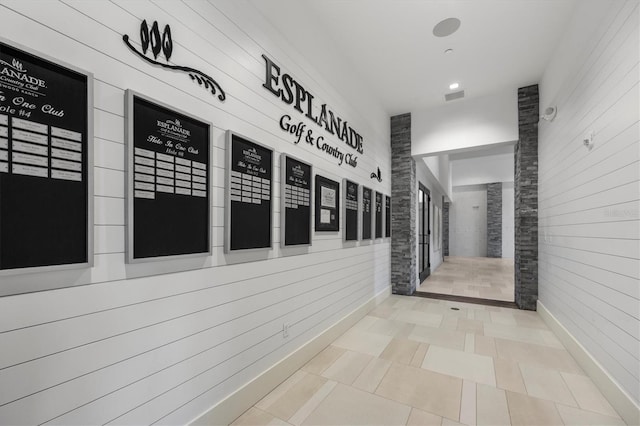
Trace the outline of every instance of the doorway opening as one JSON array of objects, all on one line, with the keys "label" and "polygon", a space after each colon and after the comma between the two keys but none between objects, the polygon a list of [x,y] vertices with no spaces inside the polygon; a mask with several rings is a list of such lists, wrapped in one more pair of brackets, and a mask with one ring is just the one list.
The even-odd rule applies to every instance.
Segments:
[{"label": "doorway opening", "polygon": [[419,261],[418,266],[419,282],[423,282],[430,274],[430,239],[431,233],[430,222],[430,203],[431,201],[430,192],[423,183],[419,183],[418,204],[418,253]]}]

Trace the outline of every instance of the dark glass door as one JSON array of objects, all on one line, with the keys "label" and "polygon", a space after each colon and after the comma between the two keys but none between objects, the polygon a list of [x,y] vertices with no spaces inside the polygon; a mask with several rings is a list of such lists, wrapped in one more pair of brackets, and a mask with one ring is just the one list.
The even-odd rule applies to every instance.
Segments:
[{"label": "dark glass door", "polygon": [[430,275],[430,250],[429,246],[430,240],[430,192],[423,184],[419,183],[418,226],[418,232],[419,260],[418,265],[419,277],[420,283]]}]

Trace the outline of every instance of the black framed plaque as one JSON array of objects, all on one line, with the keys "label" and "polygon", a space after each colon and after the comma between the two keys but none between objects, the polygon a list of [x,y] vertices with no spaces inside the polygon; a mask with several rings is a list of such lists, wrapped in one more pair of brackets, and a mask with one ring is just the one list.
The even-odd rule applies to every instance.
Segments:
[{"label": "black framed plaque", "polygon": [[387,238],[391,236],[391,197],[387,196],[385,196],[385,237],[388,237]]},{"label": "black framed plaque", "polygon": [[273,149],[229,130],[226,134],[227,164],[227,176],[225,212],[225,253],[237,250],[272,248],[272,213]]},{"label": "black framed plaque", "polygon": [[292,246],[311,245],[311,204],[312,166],[284,153],[281,156],[281,194],[285,194],[281,198],[281,219],[281,246]]},{"label": "black framed plaque", "polygon": [[88,267],[93,263],[93,74],[0,38],[0,273],[5,274]]},{"label": "black framed plaque", "polygon": [[382,219],[383,209],[383,196],[384,195],[377,191],[375,193],[375,238],[383,238],[383,223]]},{"label": "black framed plaque", "polygon": [[156,260],[164,260],[170,257],[205,256],[211,254],[211,209],[210,204],[211,124],[128,89],[126,93],[127,141],[127,262],[134,263]]},{"label": "black framed plaque", "polygon": [[362,191],[362,240],[371,239],[372,229],[372,190],[363,186]]},{"label": "black framed plaque", "polygon": [[345,178],[343,179],[344,193],[344,241],[354,241],[358,240],[358,219],[359,205],[358,201],[359,197],[359,185]]},{"label": "black framed plaque", "polygon": [[339,183],[319,175],[315,175],[315,231],[339,231]]}]

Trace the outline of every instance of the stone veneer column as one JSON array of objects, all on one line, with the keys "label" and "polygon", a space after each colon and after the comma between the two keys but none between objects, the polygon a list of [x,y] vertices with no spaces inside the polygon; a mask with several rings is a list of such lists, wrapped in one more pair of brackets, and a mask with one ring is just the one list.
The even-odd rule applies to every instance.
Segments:
[{"label": "stone veneer column", "polygon": [[496,258],[502,258],[502,182],[487,184],[487,257]]},{"label": "stone veneer column", "polygon": [[417,276],[416,265],[416,202],[417,198],[416,189],[416,164],[411,155],[411,113],[391,117],[392,191],[391,236],[391,274],[392,292],[396,294],[411,295],[415,292]]},{"label": "stone veneer column", "polygon": [[518,89],[519,139],[514,149],[515,163],[515,268],[515,301],[520,309],[535,310],[538,294],[538,137],[539,101],[538,84]]},{"label": "stone veneer column", "polygon": [[449,216],[450,202],[443,202],[443,256],[449,256]]}]

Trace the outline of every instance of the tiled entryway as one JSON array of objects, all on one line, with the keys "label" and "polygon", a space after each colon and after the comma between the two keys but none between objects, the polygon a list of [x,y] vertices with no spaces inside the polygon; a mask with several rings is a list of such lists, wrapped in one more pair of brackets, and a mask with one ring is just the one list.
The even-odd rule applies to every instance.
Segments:
[{"label": "tiled entryway", "polygon": [[450,256],[418,287],[417,291],[478,298],[514,302],[514,260],[503,258],[469,257],[454,257]]},{"label": "tiled entryway", "polygon": [[516,425],[624,425],[623,421],[536,313],[510,309],[421,298],[392,295],[364,318],[234,422],[234,425]]}]

